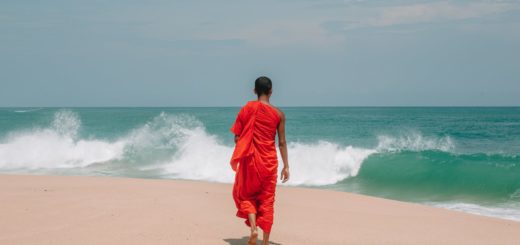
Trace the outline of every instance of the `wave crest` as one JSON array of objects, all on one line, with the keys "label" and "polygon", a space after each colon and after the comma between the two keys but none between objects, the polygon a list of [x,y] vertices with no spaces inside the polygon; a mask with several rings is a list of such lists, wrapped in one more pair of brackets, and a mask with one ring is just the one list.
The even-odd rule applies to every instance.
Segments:
[{"label": "wave crest", "polygon": [[[156,177],[191,179],[232,183],[235,175],[228,164],[234,146],[224,144],[218,137],[207,132],[202,122],[192,116],[184,114],[173,115],[163,112],[142,125],[112,141],[92,138],[80,138],[81,120],[77,114],[69,110],[60,110],[54,114],[54,119],[48,127],[14,133],[0,143],[0,169],[25,169],[82,168],[102,162],[108,174],[125,175],[128,169],[134,169],[138,176],[140,171],[153,171]],[[454,149],[454,143],[450,137],[425,137],[418,133],[414,133],[395,137],[384,135],[379,136],[377,147],[372,149],[356,147],[350,145],[344,146],[336,143],[325,141],[310,143],[290,142],[288,146],[291,168],[291,181],[285,185],[302,185],[317,186],[334,184],[350,177],[357,176],[365,160],[372,154],[401,151],[423,151],[430,150],[449,151]]]},{"label": "wave crest", "polygon": [[436,137],[426,137],[419,133],[410,133],[398,137],[394,137],[386,135],[382,135],[378,136],[378,144],[376,148],[377,152],[412,151],[418,151],[435,150],[447,152],[451,151],[455,149],[455,144],[451,137],[447,136],[438,138]]},{"label": "wave crest", "polygon": [[[228,164],[234,146],[224,144],[216,135],[209,134],[202,123],[193,116],[162,113],[117,139],[112,141],[100,139],[80,138],[81,120],[77,114],[69,110],[60,110],[54,114],[54,121],[47,127],[13,133],[0,143],[0,168],[5,170],[77,168],[82,168],[103,163],[104,171],[112,175],[125,174],[132,169],[138,171],[152,171],[160,177],[202,180],[232,183],[235,175]],[[312,144],[292,142],[288,144],[291,166],[291,181],[286,185],[322,185],[333,184],[358,173],[364,160],[376,150],[345,146],[325,141]]]}]

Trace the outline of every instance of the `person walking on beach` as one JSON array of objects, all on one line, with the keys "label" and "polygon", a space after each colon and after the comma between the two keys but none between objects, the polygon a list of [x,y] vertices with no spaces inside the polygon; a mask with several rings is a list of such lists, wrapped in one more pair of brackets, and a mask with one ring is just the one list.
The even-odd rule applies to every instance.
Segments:
[{"label": "person walking on beach", "polygon": [[256,79],[254,91],[259,98],[255,101],[250,101],[242,107],[231,129],[235,136],[236,145],[230,162],[232,169],[236,172],[233,190],[233,197],[238,210],[236,216],[246,219],[245,224],[250,227],[251,232],[248,244],[257,244],[258,233],[257,226],[263,230],[263,239],[262,244],[267,245],[273,222],[275,194],[277,179],[278,159],[275,144],[275,136],[278,131],[278,143],[284,166],[281,172],[281,179],[284,183],[289,180],[289,174],[288,156],[285,135],[285,116],[283,112],[269,103],[269,99],[272,93],[272,81],[267,77],[262,76]]}]

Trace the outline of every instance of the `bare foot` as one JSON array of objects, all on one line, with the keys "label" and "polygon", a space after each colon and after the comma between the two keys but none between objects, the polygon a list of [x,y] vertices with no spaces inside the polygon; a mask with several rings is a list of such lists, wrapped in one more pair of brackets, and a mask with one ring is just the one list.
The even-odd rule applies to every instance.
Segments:
[{"label": "bare foot", "polygon": [[250,238],[248,242],[248,245],[257,245],[258,233],[259,232],[255,229],[256,230],[251,230],[251,233]]}]

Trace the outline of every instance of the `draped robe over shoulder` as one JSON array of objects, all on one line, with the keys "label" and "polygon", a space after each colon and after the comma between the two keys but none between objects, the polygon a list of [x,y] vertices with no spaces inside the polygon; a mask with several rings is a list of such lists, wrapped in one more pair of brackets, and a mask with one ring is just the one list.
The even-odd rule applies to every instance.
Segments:
[{"label": "draped robe over shoulder", "polygon": [[241,109],[231,130],[238,138],[231,160],[231,167],[236,172],[233,190],[233,197],[238,210],[236,216],[246,219],[245,223],[249,226],[248,214],[252,213],[256,214],[256,224],[265,232],[270,232],[273,221],[275,190],[277,179],[277,169],[278,163],[275,142],[276,131],[281,118],[276,109],[269,105],[258,101],[250,101]]}]

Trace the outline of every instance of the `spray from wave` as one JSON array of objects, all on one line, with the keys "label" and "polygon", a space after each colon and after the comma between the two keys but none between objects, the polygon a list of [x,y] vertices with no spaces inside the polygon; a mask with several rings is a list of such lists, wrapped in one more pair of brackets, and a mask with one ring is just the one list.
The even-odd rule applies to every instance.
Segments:
[{"label": "spray from wave", "polygon": [[[193,116],[161,113],[143,125],[114,140],[87,138],[80,138],[81,120],[77,114],[68,110],[62,110],[54,113],[54,119],[48,127],[15,132],[0,141],[0,169],[4,170],[82,168],[100,165],[114,166],[110,171],[117,175],[119,170],[123,176],[129,168],[138,171],[155,171],[156,177],[202,180],[232,183],[235,175],[227,163],[234,147],[223,143],[214,135],[208,134],[203,124]],[[373,149],[360,148],[352,146],[343,146],[339,144],[325,141],[319,141],[311,144],[294,142],[289,143],[290,160],[292,165],[292,179],[286,185],[298,185],[317,186],[333,184],[350,177],[356,176],[366,158],[375,153],[404,150],[437,150],[446,151],[454,148],[451,138],[426,138],[419,134],[411,134],[401,137],[380,136],[378,146]]]},{"label": "spray from wave", "polygon": [[400,137],[394,137],[386,135],[382,135],[378,136],[378,146],[375,148],[380,152],[388,152],[411,151],[417,151],[436,150],[440,151],[447,152],[454,150],[455,145],[452,139],[448,136],[443,137],[439,138],[429,137],[425,137],[419,133],[413,132],[414,133],[409,133]]},{"label": "spray from wave", "polygon": [[[133,154],[145,154],[151,150],[164,149],[169,153],[158,159],[157,154],[153,157],[156,161],[150,161],[151,156],[141,157],[149,162],[145,165],[141,165],[140,170],[160,170],[163,177],[212,181],[232,183],[234,179],[234,173],[229,166],[229,159],[233,150],[233,146],[225,145],[215,136],[207,133],[203,124],[194,118],[185,115],[175,116],[162,113],[149,123],[142,127],[133,131],[126,139],[127,145],[126,156]],[[359,170],[364,159],[376,151],[373,150],[356,148],[351,146],[345,147],[329,142],[321,141],[315,144],[290,143],[288,147],[291,154],[291,161],[298,165],[293,168],[290,185],[325,185],[334,183],[350,176],[355,176]],[[135,160],[137,155],[130,158]]]},{"label": "spray from wave", "polygon": [[66,110],[55,113],[53,123],[47,128],[38,128],[9,134],[5,139],[0,140],[0,169],[34,169],[57,168],[65,168],[84,167],[96,163],[104,162],[122,157],[124,144],[121,142],[107,142],[102,140],[90,139],[78,139],[77,136],[81,125],[81,121],[75,113]]}]

